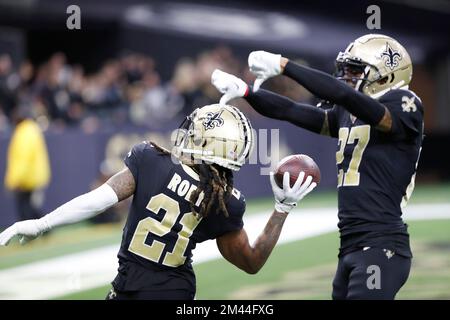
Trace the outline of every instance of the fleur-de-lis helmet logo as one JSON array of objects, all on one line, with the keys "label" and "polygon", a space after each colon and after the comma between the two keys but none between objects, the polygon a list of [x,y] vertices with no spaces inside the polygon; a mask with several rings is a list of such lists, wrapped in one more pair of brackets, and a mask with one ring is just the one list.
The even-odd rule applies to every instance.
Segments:
[{"label": "fleur-de-lis helmet logo", "polygon": [[385,65],[391,69],[392,70],[399,65],[399,60],[403,59],[402,58],[401,54],[397,51],[392,49],[389,44],[390,43],[386,43],[386,48],[384,49],[386,50],[381,53],[381,58],[385,60]]},{"label": "fleur-de-lis helmet logo", "polygon": [[214,112],[208,112],[206,115],[206,117],[203,122],[203,126],[205,127],[205,130],[214,129],[214,128],[222,126],[224,123],[224,121],[222,117],[221,119],[221,115],[223,111],[222,109],[222,111],[213,113]]}]

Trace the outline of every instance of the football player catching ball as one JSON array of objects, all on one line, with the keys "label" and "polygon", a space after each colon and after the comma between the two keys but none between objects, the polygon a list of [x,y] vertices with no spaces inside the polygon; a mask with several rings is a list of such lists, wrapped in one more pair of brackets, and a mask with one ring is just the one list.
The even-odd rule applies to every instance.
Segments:
[{"label": "football player catching ball", "polygon": [[[332,299],[394,299],[397,293],[409,276],[412,254],[410,248],[407,226],[402,219],[402,209],[409,199],[414,187],[415,174],[423,138],[423,108],[420,98],[408,88],[412,75],[412,63],[409,55],[403,46],[391,37],[377,34],[370,34],[361,37],[350,43],[344,52],[340,52],[336,59],[336,73],[334,77],[321,71],[297,64],[280,55],[262,51],[251,52],[248,59],[249,68],[257,77],[252,89],[236,76],[217,70],[212,75],[212,82],[223,95],[220,103],[225,103],[234,98],[243,97],[258,112],[268,117],[287,121],[316,133],[330,136],[338,139],[336,156],[340,242],[339,259],[333,285]],[[290,77],[323,101],[320,105],[314,106],[296,102],[267,90],[259,89],[260,85],[267,79],[281,74]],[[371,277],[375,271],[377,277]]]},{"label": "football player catching ball", "polygon": [[309,175],[305,180],[302,173],[291,188],[288,171],[284,174],[283,188],[279,188],[271,174],[271,182],[275,197],[275,209],[262,232],[252,246],[249,242],[242,219],[246,206],[243,194],[233,187],[233,171],[239,170],[251,152],[253,141],[253,134],[249,120],[234,106],[214,104],[199,108],[189,115],[178,130],[174,150],[170,152],[153,143],[145,142],[134,146],[125,159],[125,168],[97,189],[73,199],[40,219],[17,222],[0,234],[0,245],[6,245],[17,234],[22,242],[26,242],[57,226],[77,222],[100,213],[120,201],[133,195],[133,200],[123,232],[122,243],[118,254],[119,270],[107,299],[175,299],[189,300],[196,296],[196,280],[192,265],[192,251],[197,243],[216,238],[217,245],[224,258],[249,274],[257,273],[265,263],[277,242],[285,220],[290,210],[306,195],[313,190],[316,184]]}]

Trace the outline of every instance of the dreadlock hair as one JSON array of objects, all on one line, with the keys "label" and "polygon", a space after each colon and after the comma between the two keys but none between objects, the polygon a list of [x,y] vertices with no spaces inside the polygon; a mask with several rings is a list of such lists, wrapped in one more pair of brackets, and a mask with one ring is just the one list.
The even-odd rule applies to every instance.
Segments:
[{"label": "dreadlock hair", "polygon": [[[193,169],[198,173],[200,181],[197,189],[192,192],[189,200],[192,212],[200,217],[205,218],[213,208],[214,205],[218,205],[215,209],[216,214],[223,213],[227,218],[229,214],[225,204],[227,200],[232,193],[233,187],[233,174],[231,170],[214,164],[208,164],[202,161],[202,163],[193,165]],[[153,147],[159,152],[163,154],[172,154],[168,150],[160,146],[153,142],[150,142]],[[195,210],[194,206],[203,191],[204,197],[201,203],[199,213]]]},{"label": "dreadlock hair", "polygon": [[[192,212],[204,218],[210,213],[214,205],[218,205],[215,209],[216,214],[223,213],[227,218],[229,215],[225,203],[231,194],[233,189],[233,174],[231,170],[214,164],[207,164],[203,162],[199,164],[194,165],[194,169],[198,172],[200,181],[197,189],[192,192],[190,199]],[[203,191],[204,197],[201,203],[199,213],[195,210],[194,206]]]}]

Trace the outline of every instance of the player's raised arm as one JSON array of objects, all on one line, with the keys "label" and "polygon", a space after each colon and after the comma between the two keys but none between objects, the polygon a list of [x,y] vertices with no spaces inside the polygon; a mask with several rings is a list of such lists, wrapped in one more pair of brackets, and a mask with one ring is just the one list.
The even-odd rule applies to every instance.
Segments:
[{"label": "player's raised arm", "polygon": [[285,172],[283,178],[283,189],[277,186],[272,172],[270,177],[271,183],[275,198],[275,209],[263,230],[252,247],[249,242],[247,234],[244,229],[227,233],[217,239],[217,245],[223,257],[231,263],[248,273],[253,274],[257,273],[264,265],[271,253],[278,240],[285,220],[292,208],[296,206],[299,201],[316,187],[316,183],[312,181],[312,177],[308,176],[302,184],[304,172],[300,173],[293,187],[290,187],[289,173]]},{"label": "player's raised arm", "polygon": [[133,176],[127,167],[109,179],[106,183],[95,189],[87,193],[77,197],[59,207],[52,212],[39,219],[27,220],[15,223],[0,234],[0,245],[7,245],[14,236],[19,236],[22,244],[39,236],[45,232],[57,226],[74,223],[90,218],[104,211],[118,202],[132,195],[135,189],[135,182]]},{"label": "player's raised arm", "polygon": [[265,116],[276,119],[288,121],[295,125],[319,134],[329,135],[329,118],[326,111],[311,105],[298,103],[290,99],[266,90],[259,90],[255,93],[249,89],[248,85],[242,80],[233,75],[224,72],[220,70],[215,70],[212,75],[212,83],[218,90],[224,94],[220,102],[226,104],[229,100],[240,97],[244,98],[256,111]]},{"label": "player's raised arm", "polygon": [[269,78],[279,74],[283,74],[291,78],[299,83],[316,96],[320,98],[340,105],[345,108],[356,117],[369,124],[376,126],[382,131],[389,132],[393,124],[389,110],[381,103],[368,95],[366,95],[347,84],[328,74],[318,70],[297,64],[282,56],[263,51],[254,51],[249,56],[249,68],[257,77],[257,81],[255,81],[255,89],[257,89],[262,82]]}]

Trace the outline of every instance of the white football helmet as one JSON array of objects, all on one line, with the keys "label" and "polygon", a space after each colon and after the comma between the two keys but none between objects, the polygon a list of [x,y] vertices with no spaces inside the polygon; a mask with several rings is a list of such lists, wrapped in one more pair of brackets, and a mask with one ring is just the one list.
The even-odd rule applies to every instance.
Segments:
[{"label": "white football helmet", "polygon": [[374,98],[378,98],[390,90],[401,88],[407,88],[412,78],[412,63],[409,55],[405,48],[397,41],[391,37],[379,34],[368,34],[357,39],[353,42],[349,44],[345,51],[339,53],[336,59],[336,76],[340,79],[351,82],[355,89],[360,91]]},{"label": "white football helmet", "polygon": [[218,103],[195,109],[185,120],[179,128],[175,140],[175,154],[178,156],[189,156],[191,160],[201,160],[207,163],[214,163],[221,166],[235,171],[239,170],[244,163],[246,158],[250,155],[253,145],[253,131],[250,122],[240,110],[230,105],[220,106]]}]

